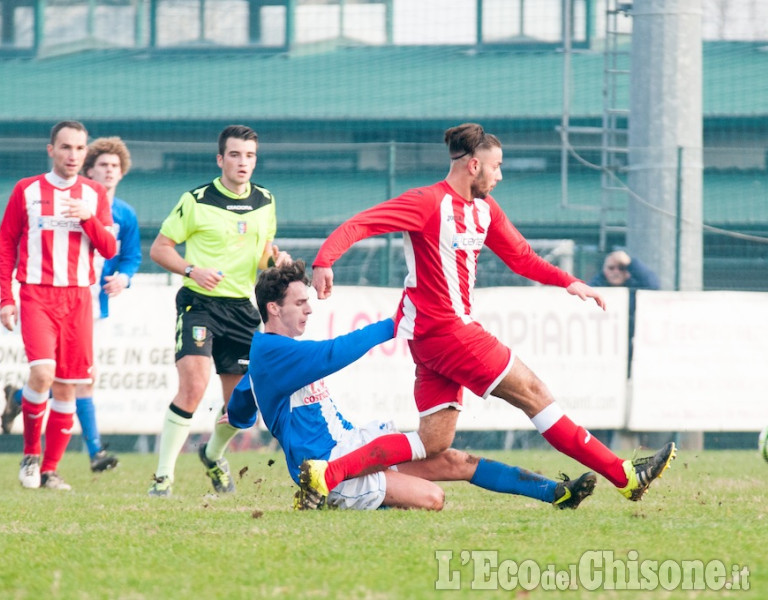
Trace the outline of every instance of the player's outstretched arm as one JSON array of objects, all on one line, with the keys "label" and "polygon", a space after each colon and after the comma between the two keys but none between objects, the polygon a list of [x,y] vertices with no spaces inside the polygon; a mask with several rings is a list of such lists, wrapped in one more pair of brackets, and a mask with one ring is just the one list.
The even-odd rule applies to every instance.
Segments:
[{"label": "player's outstretched arm", "polygon": [[583,300],[586,300],[590,298],[594,299],[597,305],[604,310],[606,309],[606,303],[602,296],[593,288],[581,281],[575,281],[568,286],[566,290],[569,294],[577,296]]},{"label": "player's outstretched arm", "polygon": [[331,295],[333,283],[333,270],[329,267],[321,267],[313,267],[312,274],[312,285],[316,290],[318,299],[326,299]]}]

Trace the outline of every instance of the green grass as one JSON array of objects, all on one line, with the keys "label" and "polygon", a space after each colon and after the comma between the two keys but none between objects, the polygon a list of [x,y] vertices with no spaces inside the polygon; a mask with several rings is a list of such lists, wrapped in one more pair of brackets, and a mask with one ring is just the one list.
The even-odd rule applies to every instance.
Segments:
[{"label": "green grass", "polygon": [[[551,563],[560,571],[578,563],[584,551],[605,550],[622,559],[635,550],[639,560],[696,559],[749,566],[750,591],[655,591],[658,598],[768,598],[768,508],[766,501],[768,465],[752,451],[681,452],[673,467],[639,504],[625,501],[602,478],[594,495],[576,511],[557,511],[539,502],[487,492],[463,483],[446,484],[447,505],[442,513],[391,510],[364,512],[321,511],[296,513],[290,509],[293,490],[281,455],[259,452],[234,453],[229,457],[234,473],[248,466],[235,495],[221,498],[208,494],[207,481],[194,453],[180,456],[173,498],[159,499],[145,496],[156,461],[153,455],[124,454],[116,471],[92,476],[83,454],[68,453],[59,470],[74,487],[73,493],[22,489],[16,480],[18,455],[0,453],[0,598],[6,599],[343,598],[446,598],[488,596],[514,598],[636,598],[639,591],[582,590],[559,593],[540,589],[480,592],[471,588],[479,560],[461,566],[462,551],[496,551],[499,561],[534,561],[543,569]],[[574,476],[582,470],[568,459],[552,451],[487,452],[494,458],[531,468],[552,476],[562,469]],[[445,573],[459,571],[460,591],[434,590],[438,572],[437,551],[453,551]]]}]

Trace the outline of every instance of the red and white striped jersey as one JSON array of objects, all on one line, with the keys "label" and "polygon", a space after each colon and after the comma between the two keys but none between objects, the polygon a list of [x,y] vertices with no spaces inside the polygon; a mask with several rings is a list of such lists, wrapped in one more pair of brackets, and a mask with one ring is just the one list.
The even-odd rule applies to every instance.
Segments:
[{"label": "red and white striped jersey", "polygon": [[[13,269],[17,267],[16,279],[21,283],[62,287],[86,287],[94,283],[93,255],[94,249],[107,259],[115,255],[117,243],[111,230],[113,222],[106,190],[99,184],[80,176],[73,181],[65,181],[52,172],[20,180],[13,189],[0,226],[0,306],[13,303],[11,284]],[[86,221],[63,216],[65,199],[82,198],[93,216]]]},{"label": "red and white striped jersey", "polygon": [[477,258],[483,246],[487,245],[514,272],[541,283],[566,287],[578,279],[539,257],[509,220],[492,196],[467,201],[458,194],[443,180],[428,187],[412,189],[402,195],[361,212],[338,227],[322,245],[314,262],[314,267],[330,267],[355,242],[371,236],[401,231],[404,236],[404,251],[408,271],[401,303],[397,335],[408,338],[436,332],[447,332],[462,324],[472,321],[473,292],[477,273]]}]

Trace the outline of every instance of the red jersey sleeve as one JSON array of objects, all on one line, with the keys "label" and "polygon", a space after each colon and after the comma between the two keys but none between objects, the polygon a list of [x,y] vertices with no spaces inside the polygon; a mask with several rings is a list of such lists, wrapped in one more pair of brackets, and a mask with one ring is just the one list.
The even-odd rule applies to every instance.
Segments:
[{"label": "red jersey sleeve", "polygon": [[325,240],[312,264],[313,267],[330,267],[357,241],[377,235],[396,232],[421,230],[429,217],[434,211],[434,197],[423,189],[413,189],[395,198],[388,200],[363,211],[343,223]]},{"label": "red jersey sleeve", "polygon": [[115,256],[117,252],[117,244],[116,239],[112,231],[113,222],[110,205],[105,192],[102,187],[99,191],[96,214],[86,221],[82,223],[83,230],[89,238],[96,249],[105,259],[109,259]]},{"label": "red jersey sleeve", "polygon": [[527,278],[543,284],[563,287],[567,287],[578,279],[548,262],[535,253],[528,242],[512,224],[497,203],[492,198],[487,198],[491,212],[491,223],[489,227],[485,243],[512,271]]},{"label": "red jersey sleeve", "polygon": [[18,182],[12,192],[0,226],[0,307],[14,303],[12,292],[12,277],[18,256],[18,246],[22,233],[24,218],[21,187]]}]

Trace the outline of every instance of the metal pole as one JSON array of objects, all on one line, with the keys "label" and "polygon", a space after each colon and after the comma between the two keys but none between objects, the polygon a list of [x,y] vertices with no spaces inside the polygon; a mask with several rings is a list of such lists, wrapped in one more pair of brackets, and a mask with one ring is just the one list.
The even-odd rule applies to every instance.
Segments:
[{"label": "metal pole", "polygon": [[702,116],[702,0],[635,0],[633,5],[632,68],[629,131],[629,186],[633,193],[629,198],[627,216],[627,246],[630,254],[641,259],[658,275],[663,290],[702,290],[703,245]]},{"label": "metal pole", "polygon": [[94,18],[95,4],[95,0],[89,0],[88,4],[86,22],[86,31],[88,39],[94,37]]},{"label": "metal pole", "polygon": [[35,5],[34,32],[34,42],[35,54],[39,53],[44,44],[45,20],[46,0],[39,0]]},{"label": "metal pole", "polygon": [[150,48],[157,48],[157,18],[158,0],[149,0],[149,39],[148,44]]},{"label": "metal pole", "polygon": [[199,0],[199,7],[198,26],[199,24],[198,39],[200,41],[204,41],[205,37],[205,0]]},{"label": "metal pole", "polygon": [[134,47],[139,47],[143,45],[144,39],[144,0],[137,0],[134,2],[135,8],[134,35]]},{"label": "metal pole", "polygon": [[476,45],[481,46],[484,40],[483,27],[483,0],[476,0]]},{"label": "metal pole", "polygon": [[676,218],[675,222],[676,226],[675,245],[675,290],[680,290],[681,262],[682,262],[681,253],[682,223],[682,166],[683,148],[678,145],[677,152],[676,191]]},{"label": "metal pole", "polygon": [[[388,169],[387,192],[387,198],[391,198],[395,196],[396,166],[396,142],[393,140],[389,142],[388,153]],[[393,234],[387,234],[385,250],[386,254],[386,260],[382,261],[382,271],[381,280],[384,285],[389,285],[392,271],[391,265],[392,259],[392,246]]]},{"label": "metal pole", "polygon": [[393,4],[394,0],[386,0],[385,5],[385,19],[386,39],[388,45],[393,45],[394,41],[394,15]]},{"label": "metal pole", "polygon": [[[567,207],[568,203],[568,151],[570,92],[571,57],[572,43],[569,27],[563,26],[563,60],[562,93],[563,99],[560,134],[561,138],[561,207]],[[566,22],[570,19],[570,2],[567,0],[563,0],[563,21]],[[521,7],[523,3],[521,0]]]},{"label": "metal pole", "polygon": [[249,14],[249,21],[248,25],[249,37],[249,44],[253,45],[257,45],[261,43],[261,2],[257,0],[248,0]]}]

